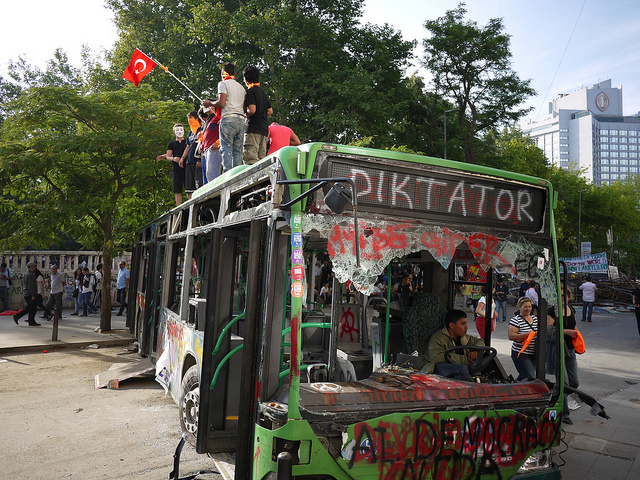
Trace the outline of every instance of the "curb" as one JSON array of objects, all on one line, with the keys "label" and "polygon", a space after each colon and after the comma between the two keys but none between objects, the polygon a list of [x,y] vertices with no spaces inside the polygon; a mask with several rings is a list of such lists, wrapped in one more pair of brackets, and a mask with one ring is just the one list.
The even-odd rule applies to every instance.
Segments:
[{"label": "curb", "polygon": [[122,346],[130,344],[136,341],[135,337],[130,338],[77,342],[72,343],[60,341],[56,343],[51,343],[36,345],[29,345],[9,347],[4,347],[0,348],[0,355],[12,355],[28,353],[41,353],[45,350],[49,351],[53,351],[69,349],[79,349],[96,344],[102,347],[107,347]]}]

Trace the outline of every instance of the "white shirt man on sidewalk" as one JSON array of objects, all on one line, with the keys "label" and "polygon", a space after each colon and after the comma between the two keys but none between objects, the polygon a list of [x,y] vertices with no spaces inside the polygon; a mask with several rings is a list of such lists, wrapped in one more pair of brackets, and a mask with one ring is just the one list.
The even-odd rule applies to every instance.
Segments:
[{"label": "white shirt man on sidewalk", "polygon": [[50,297],[47,303],[47,308],[51,310],[55,302],[55,318],[59,320],[62,316],[62,300],[64,289],[65,278],[63,273],[59,272],[57,265],[51,265],[50,269],[51,271],[50,275],[51,281]]}]

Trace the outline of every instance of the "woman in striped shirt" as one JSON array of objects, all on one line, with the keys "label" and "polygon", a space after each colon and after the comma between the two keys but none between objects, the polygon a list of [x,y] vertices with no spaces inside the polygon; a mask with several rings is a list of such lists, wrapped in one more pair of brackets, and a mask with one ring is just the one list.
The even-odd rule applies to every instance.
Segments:
[{"label": "woman in striped shirt", "polygon": [[513,341],[511,352],[511,357],[519,374],[516,380],[519,381],[529,378],[535,378],[535,341],[533,341],[526,347],[522,353],[519,353],[523,346],[525,340],[531,331],[537,332],[538,326],[538,322],[537,317],[531,315],[532,307],[532,302],[530,298],[525,297],[521,297],[518,302],[519,313],[512,318],[509,323],[508,334],[508,338]]}]

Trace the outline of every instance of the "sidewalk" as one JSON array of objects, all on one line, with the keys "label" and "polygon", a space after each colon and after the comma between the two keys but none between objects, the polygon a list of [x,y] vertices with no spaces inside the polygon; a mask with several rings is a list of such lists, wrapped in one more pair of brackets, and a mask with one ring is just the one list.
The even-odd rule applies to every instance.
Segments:
[{"label": "sidewalk", "polygon": [[42,325],[38,327],[31,327],[25,322],[26,316],[20,319],[19,325],[14,324],[13,316],[0,316],[0,355],[35,352],[41,352],[45,350],[55,350],[67,348],[78,348],[94,344],[101,346],[110,346],[127,345],[136,341],[135,335],[130,334],[126,324],[126,316],[118,316],[113,311],[111,318],[111,331],[107,333],[99,333],[100,319],[99,314],[91,315],[86,317],[72,316],[73,309],[65,309],[58,325],[58,341],[52,341],[53,322],[39,317],[43,310],[38,310],[36,321]]},{"label": "sidewalk", "polygon": [[[561,468],[563,480],[592,480],[596,479],[617,480],[637,480],[640,476],[640,383],[598,400],[612,419],[607,420],[597,416],[592,416],[587,405],[581,403],[581,408],[571,412],[572,425],[562,425],[566,435],[564,440],[568,446],[568,450],[561,454],[561,459],[555,453],[554,461],[560,465],[564,459],[565,465]],[[567,447],[563,443],[557,451],[561,452]]]}]

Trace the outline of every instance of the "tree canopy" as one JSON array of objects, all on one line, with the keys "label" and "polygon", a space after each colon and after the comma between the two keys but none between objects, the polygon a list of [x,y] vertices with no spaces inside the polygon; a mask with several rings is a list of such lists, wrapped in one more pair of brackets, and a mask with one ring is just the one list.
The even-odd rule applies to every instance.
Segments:
[{"label": "tree canopy", "polygon": [[[100,93],[86,93],[71,85],[31,87],[5,106],[9,114],[0,131],[0,186],[5,194],[3,208],[9,212],[2,230],[12,234],[3,240],[3,246],[18,250],[26,244],[44,248],[58,240],[62,232],[69,232],[87,247],[103,250],[104,263],[108,265],[113,254],[131,246],[133,232],[144,222],[167,210],[170,203],[170,176],[165,165],[157,164],[158,138],[169,138],[172,122],[183,117],[187,106],[181,102],[165,102],[149,86],[131,87]],[[101,329],[110,330],[110,309],[107,304],[101,319]],[[110,269],[105,269],[105,286],[110,286]]]},{"label": "tree canopy", "polygon": [[[411,99],[404,75],[411,59],[414,42],[404,41],[399,33],[388,26],[360,25],[362,3],[355,0],[306,0],[287,2],[264,0],[201,2],[188,1],[177,3],[166,0],[107,0],[115,14],[121,37],[111,57],[116,70],[123,71],[135,46],[160,60],[196,92],[208,92],[215,97],[223,61],[233,61],[240,70],[248,65],[256,65],[261,71],[261,85],[270,97],[274,110],[274,120],[292,127],[303,141],[327,141],[347,143],[369,136],[375,137],[376,146],[390,146],[396,143],[397,128]],[[167,75],[149,75],[149,84],[171,98],[187,99],[181,87]]]},{"label": "tree canopy", "polygon": [[463,136],[465,159],[468,163],[476,163],[475,144],[478,140],[478,134],[505,124],[510,124],[521,118],[528,110],[520,106],[527,97],[536,94],[530,86],[530,80],[521,80],[511,67],[510,37],[504,31],[502,19],[493,18],[482,28],[474,21],[465,21],[466,9],[462,3],[435,20],[427,20],[424,25],[431,35],[422,42],[425,52],[423,63],[433,76],[434,91],[452,101],[456,110],[457,120]]},{"label": "tree canopy", "polygon": [[352,0],[216,0],[208,2],[161,0],[105,0],[114,14],[120,37],[104,61],[85,51],[82,70],[69,65],[65,53],[58,50],[44,71],[29,66],[28,59],[20,58],[10,64],[8,76],[0,81],[0,183],[4,188],[0,203],[0,223],[9,226],[0,233],[4,248],[46,247],[69,238],[111,254],[131,247],[132,231],[172,206],[168,166],[152,161],[171,138],[171,125],[197,105],[188,92],[159,68],[145,78],[137,90],[120,77],[136,47],[154,57],[201,96],[215,96],[223,62],[232,60],[240,70],[250,64],[261,69],[261,82],[275,110],[273,119],[292,127],[303,141],[325,141],[407,151],[442,157],[446,128],[448,158],[548,178],[559,193],[559,209],[555,212],[558,247],[562,255],[576,254],[578,210],[582,215],[582,239],[593,239],[594,248],[605,248],[604,232],[611,226],[629,265],[640,262],[637,179],[632,179],[607,187],[593,187],[575,170],[568,171],[548,164],[543,153],[512,125],[528,111],[521,106],[527,97],[535,94],[528,80],[521,80],[511,67],[510,38],[501,19],[490,19],[485,26],[467,19],[464,2],[439,18],[425,21],[424,57],[425,77],[409,72],[416,42],[403,40],[401,33],[386,25],[361,24],[363,2]]}]

